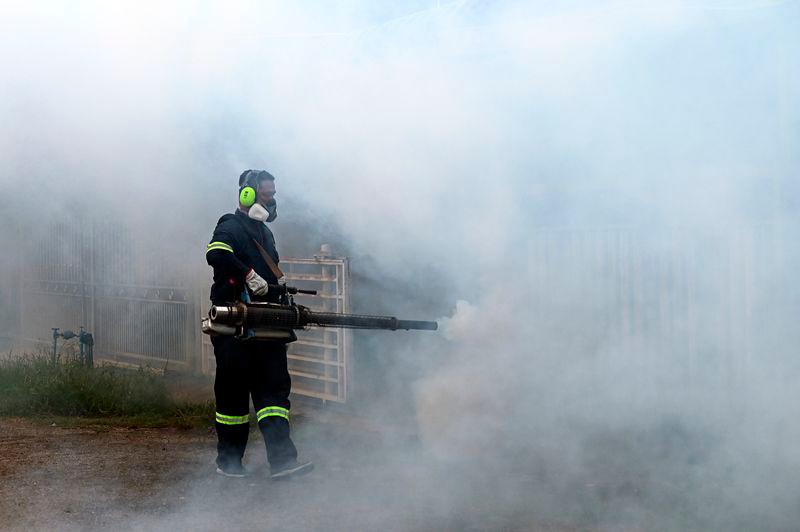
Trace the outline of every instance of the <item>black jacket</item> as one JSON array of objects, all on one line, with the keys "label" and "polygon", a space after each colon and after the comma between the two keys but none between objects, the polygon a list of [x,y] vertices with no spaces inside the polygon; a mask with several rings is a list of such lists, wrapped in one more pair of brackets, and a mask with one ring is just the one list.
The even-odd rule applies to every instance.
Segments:
[{"label": "black jacket", "polygon": [[[279,256],[276,249],[274,237],[270,229],[263,223],[249,218],[245,212],[237,211],[233,214],[225,214],[219,219],[212,238],[207,247],[206,260],[214,270],[214,282],[211,288],[211,300],[213,304],[221,304],[239,300],[245,285],[245,276],[251,268],[271,285],[277,284],[277,278],[255,245],[254,240],[258,241],[277,266],[279,262]],[[277,302],[279,297],[270,293],[268,297],[259,299]]]}]

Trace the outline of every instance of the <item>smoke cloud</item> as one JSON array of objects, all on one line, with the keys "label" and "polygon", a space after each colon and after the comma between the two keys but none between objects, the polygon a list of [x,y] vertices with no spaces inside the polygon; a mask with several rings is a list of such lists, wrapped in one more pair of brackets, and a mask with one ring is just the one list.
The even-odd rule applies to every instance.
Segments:
[{"label": "smoke cloud", "polygon": [[[310,255],[325,241],[353,258],[357,310],[429,318],[445,315],[438,336],[361,336],[359,361],[381,384],[362,383],[359,406],[392,425],[385,413],[406,413],[420,441],[409,449],[391,448],[387,471],[411,460],[424,470],[411,480],[400,475],[395,496],[402,498],[413,482],[444,517],[491,510],[505,517],[497,528],[528,529],[539,523],[598,529],[793,529],[800,518],[798,379],[797,289],[800,104],[800,8],[793,2],[759,0],[557,2],[478,1],[381,3],[347,2],[125,3],[9,3],[0,19],[0,193],[0,215],[7,227],[35,227],[42,219],[69,222],[86,213],[123,224],[167,262],[166,271],[205,276],[202,251],[218,215],[235,208],[235,180],[244,168],[265,168],[276,176],[280,217],[274,227],[282,255]],[[7,253],[0,271],[5,293],[17,262]],[[310,493],[322,499],[341,486],[322,483]],[[347,488],[368,497],[373,487],[368,480]],[[2,235],[4,249],[14,249],[18,232]],[[177,514],[161,525],[194,522]],[[408,524],[422,530],[440,521]]]}]

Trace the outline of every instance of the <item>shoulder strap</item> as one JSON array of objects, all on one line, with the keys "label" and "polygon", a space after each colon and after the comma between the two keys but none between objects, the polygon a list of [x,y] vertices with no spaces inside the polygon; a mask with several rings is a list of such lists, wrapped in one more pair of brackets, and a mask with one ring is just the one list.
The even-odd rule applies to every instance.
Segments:
[{"label": "shoulder strap", "polygon": [[270,269],[277,279],[281,279],[284,275],[284,274],[277,265],[272,258],[266,251],[260,243],[254,238],[252,238],[253,241],[262,257],[265,261]]}]

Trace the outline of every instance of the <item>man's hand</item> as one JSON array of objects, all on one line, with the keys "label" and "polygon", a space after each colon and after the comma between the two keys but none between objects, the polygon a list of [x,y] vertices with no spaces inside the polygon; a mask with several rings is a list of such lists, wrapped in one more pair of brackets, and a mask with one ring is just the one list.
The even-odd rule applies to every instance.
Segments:
[{"label": "man's hand", "polygon": [[268,294],[269,287],[266,281],[251,268],[248,272],[245,278],[246,284],[252,295],[259,296],[264,296]]}]

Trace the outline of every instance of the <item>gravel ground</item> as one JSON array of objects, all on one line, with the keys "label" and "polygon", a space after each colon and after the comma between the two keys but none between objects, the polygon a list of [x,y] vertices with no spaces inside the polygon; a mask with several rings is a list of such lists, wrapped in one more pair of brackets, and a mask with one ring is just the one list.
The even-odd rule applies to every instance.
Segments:
[{"label": "gravel ground", "polygon": [[254,474],[246,479],[226,479],[213,473],[215,435],[212,430],[136,429],[97,427],[66,428],[17,418],[3,418],[0,439],[0,528],[7,530],[221,530],[569,530],[573,529],[538,522],[516,505],[508,506],[487,493],[471,498],[453,494],[452,486],[433,483],[430,471],[414,460],[414,438],[388,434],[352,421],[305,417],[295,424],[295,438],[303,456],[314,460],[317,468],[308,476],[284,482],[271,482],[266,475],[265,454],[260,434],[252,433],[245,464]]}]

